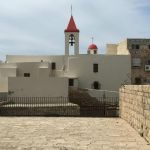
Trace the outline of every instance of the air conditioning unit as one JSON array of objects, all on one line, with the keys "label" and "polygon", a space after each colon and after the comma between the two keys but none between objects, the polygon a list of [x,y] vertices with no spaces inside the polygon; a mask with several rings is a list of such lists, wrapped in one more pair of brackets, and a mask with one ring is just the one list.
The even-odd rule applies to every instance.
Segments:
[{"label": "air conditioning unit", "polygon": [[145,65],[145,71],[150,71],[150,65]]}]

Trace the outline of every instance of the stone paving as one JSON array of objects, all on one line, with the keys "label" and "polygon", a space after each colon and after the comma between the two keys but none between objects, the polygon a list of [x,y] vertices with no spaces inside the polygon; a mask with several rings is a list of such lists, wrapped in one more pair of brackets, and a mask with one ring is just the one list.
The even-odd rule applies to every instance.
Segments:
[{"label": "stone paving", "polygon": [[0,150],[150,150],[150,145],[148,145],[144,139],[138,135],[138,133],[123,120],[119,118],[64,118],[42,117],[44,118],[33,117],[27,118],[29,117],[0,117]]}]

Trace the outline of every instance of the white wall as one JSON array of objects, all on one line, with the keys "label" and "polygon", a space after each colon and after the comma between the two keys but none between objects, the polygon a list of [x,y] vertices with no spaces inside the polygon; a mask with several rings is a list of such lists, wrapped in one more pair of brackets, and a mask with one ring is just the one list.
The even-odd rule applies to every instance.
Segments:
[{"label": "white wall", "polygon": [[38,63],[32,62],[24,62],[26,63],[23,62],[21,63],[17,63],[18,70],[17,71],[17,77],[24,77],[24,73],[30,73],[30,76],[33,77],[38,77],[38,74],[39,68],[38,68],[40,64],[38,61]]},{"label": "white wall", "polygon": [[44,62],[49,62],[49,63],[53,62],[57,62],[56,67],[58,70],[62,69],[63,63],[64,65],[65,57],[64,55],[59,55],[53,56],[55,55],[49,56],[51,55],[43,56],[39,55],[41,56],[36,55],[38,56],[30,55],[7,55],[6,57],[6,61],[10,63],[15,63],[30,62],[28,63],[33,62],[41,62],[41,60]]},{"label": "white wall", "polygon": [[25,69],[27,65],[27,69],[32,69],[32,65],[35,69],[36,68],[42,64],[41,59],[43,62],[44,63],[49,63],[49,67],[51,70],[51,63],[54,62],[56,63],[56,67],[57,73],[55,74],[62,74],[60,73],[63,69],[64,67],[65,69],[68,67],[64,65],[67,65],[67,57],[63,55],[59,55],[53,56],[55,55],[49,56],[51,55],[43,56],[25,55],[7,55],[6,58],[7,62],[10,63],[17,63],[18,67],[19,68],[23,69],[23,68]]},{"label": "white wall", "polygon": [[11,96],[15,97],[19,96],[20,97],[62,97],[68,97],[68,78],[59,78],[55,77],[47,78],[40,78],[24,77],[20,77],[14,78],[16,77],[10,77],[8,80],[8,87],[9,91],[13,91],[14,92]]},{"label": "white wall", "polygon": [[[46,78],[48,77],[51,70],[51,62],[56,62],[56,72],[53,74],[57,76],[57,75],[64,76],[70,78],[78,78],[78,82],[79,88],[91,88],[94,81],[99,81],[102,90],[106,90],[117,91],[124,82],[126,79],[130,84],[130,80],[128,77],[129,74],[131,74],[131,67],[130,55],[95,55],[81,54],[83,55],[73,56],[38,56],[7,56],[7,60],[13,62],[18,62],[17,65],[18,69],[17,73],[18,77],[22,77],[25,71],[30,73],[31,70],[31,77],[37,78],[41,78],[45,81]],[[98,63],[99,65],[99,72],[97,73],[93,73],[93,63]],[[47,67],[42,67],[41,64],[40,60],[47,61],[49,61]],[[64,64],[65,65],[69,67],[64,72],[63,71],[62,73]],[[24,61],[27,63],[22,63]],[[67,60],[68,57],[68,62]],[[40,62],[35,62],[38,61]]]},{"label": "white wall", "polygon": [[4,68],[4,66],[2,67],[0,67],[0,92],[8,92],[8,77],[16,77],[16,72],[17,68]]},{"label": "white wall", "polygon": [[[68,74],[76,76],[79,78],[79,87],[82,88],[91,88],[91,86],[94,81],[99,81],[100,84],[101,82],[101,89],[105,90],[118,91],[118,90],[123,82],[127,79],[130,84],[130,80],[127,75],[131,73],[131,65],[130,56],[104,55],[80,55],[78,58],[70,59],[69,68],[69,72]],[[94,73],[93,70],[93,63],[98,63],[99,65],[99,71],[98,73]]]}]

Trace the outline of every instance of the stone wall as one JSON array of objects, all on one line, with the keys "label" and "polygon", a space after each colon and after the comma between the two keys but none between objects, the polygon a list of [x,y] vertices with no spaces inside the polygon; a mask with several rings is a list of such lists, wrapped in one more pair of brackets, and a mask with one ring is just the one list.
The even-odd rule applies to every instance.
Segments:
[{"label": "stone wall", "polygon": [[127,86],[123,86],[120,90],[120,117],[127,121],[136,131],[148,141],[150,142],[150,85],[138,85],[140,86],[134,85],[125,85]]},{"label": "stone wall", "polygon": [[0,108],[0,116],[54,116],[52,117],[59,116],[73,116],[77,117],[80,116],[80,107],[77,105],[71,103],[67,103],[65,104],[60,105],[56,105],[50,104],[49,106],[45,105],[34,106],[29,104],[30,105],[25,105],[25,106],[17,104],[17,107],[16,104],[13,108],[13,105],[4,105],[4,106]]}]

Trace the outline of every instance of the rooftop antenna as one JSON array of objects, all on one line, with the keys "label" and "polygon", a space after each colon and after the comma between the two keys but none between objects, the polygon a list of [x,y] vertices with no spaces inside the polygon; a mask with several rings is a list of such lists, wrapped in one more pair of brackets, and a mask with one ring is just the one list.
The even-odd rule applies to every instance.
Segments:
[{"label": "rooftop antenna", "polygon": [[71,17],[72,15],[72,3],[71,5]]}]

